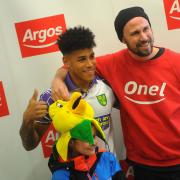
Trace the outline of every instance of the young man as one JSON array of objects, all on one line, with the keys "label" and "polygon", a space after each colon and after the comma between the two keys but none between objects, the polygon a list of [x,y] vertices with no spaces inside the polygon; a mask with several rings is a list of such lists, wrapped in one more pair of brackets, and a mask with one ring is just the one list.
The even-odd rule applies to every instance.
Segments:
[{"label": "young man", "polygon": [[[115,152],[115,149],[113,141],[112,127],[112,123],[110,115],[112,107],[115,101],[115,98],[111,89],[111,88],[95,75],[95,69],[96,63],[93,50],[95,46],[94,35],[89,29],[80,26],[78,27],[70,28],[63,34],[59,38],[57,42],[60,49],[63,55],[63,60],[64,64],[69,68],[68,73],[66,77],[66,84],[70,92],[78,91],[82,93],[84,99],[94,108],[95,112],[95,117],[99,122],[106,136],[107,141],[111,152]],[[37,101],[37,92],[35,92],[24,114],[22,126],[20,130],[20,134],[22,139],[23,144],[26,150],[31,150],[35,148],[39,143],[43,134],[45,133],[51,122],[51,120],[48,115],[44,116],[46,115],[48,106],[54,102],[51,96],[51,90],[49,89],[40,96],[40,102]],[[98,145],[100,147],[104,147],[105,145],[99,138]]]},{"label": "young man", "polygon": [[[120,11],[116,18],[114,23],[118,38],[123,43],[127,45],[127,49],[124,49],[115,53],[99,57],[96,60],[97,64],[96,65],[98,73],[105,79],[108,81],[118,98],[121,104],[121,119],[124,136],[124,139],[127,150],[127,159],[134,167],[135,180],[176,180],[180,179],[180,125],[179,121],[180,117],[180,54],[165,48],[154,46],[154,39],[150,21],[147,15],[141,7],[131,7]],[[53,84],[54,90],[57,94],[64,88],[63,84],[58,78],[60,72],[58,72]],[[67,90],[63,92],[66,99]]]}]

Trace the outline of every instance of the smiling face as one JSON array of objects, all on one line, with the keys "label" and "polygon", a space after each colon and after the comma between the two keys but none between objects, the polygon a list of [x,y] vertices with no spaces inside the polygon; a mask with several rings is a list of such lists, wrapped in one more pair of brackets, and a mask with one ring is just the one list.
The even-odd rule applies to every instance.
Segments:
[{"label": "smiling face", "polygon": [[154,41],[153,34],[152,30],[148,22],[145,18],[141,17],[136,17],[132,19],[124,26],[123,33],[123,43],[125,43],[130,51],[134,54],[141,57],[145,57],[151,55],[153,51],[153,45]]},{"label": "smiling face", "polygon": [[93,49],[89,49],[85,48],[87,49],[78,50],[74,51],[71,53],[67,55],[65,55],[63,59],[68,68],[68,70],[73,81],[78,87],[83,88],[83,87],[88,88],[90,83],[91,83],[95,76],[95,65],[96,63],[94,54]]},{"label": "smiling face", "polygon": [[87,142],[83,141],[77,139],[73,140],[70,141],[69,145],[72,151],[73,157],[75,157],[79,155],[91,156],[92,155],[95,153],[95,149],[97,145],[96,134],[96,130],[94,126],[92,126],[92,132],[94,140],[94,144],[92,145]]}]

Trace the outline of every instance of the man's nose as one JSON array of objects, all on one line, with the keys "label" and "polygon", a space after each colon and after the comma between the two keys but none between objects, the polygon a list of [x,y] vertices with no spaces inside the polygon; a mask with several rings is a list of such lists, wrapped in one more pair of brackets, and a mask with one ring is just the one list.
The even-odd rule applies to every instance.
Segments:
[{"label": "man's nose", "polygon": [[90,59],[87,59],[86,65],[89,66],[94,66],[94,61]]},{"label": "man's nose", "polygon": [[140,35],[140,40],[143,41],[147,41],[148,39],[148,37],[146,33],[142,32]]}]

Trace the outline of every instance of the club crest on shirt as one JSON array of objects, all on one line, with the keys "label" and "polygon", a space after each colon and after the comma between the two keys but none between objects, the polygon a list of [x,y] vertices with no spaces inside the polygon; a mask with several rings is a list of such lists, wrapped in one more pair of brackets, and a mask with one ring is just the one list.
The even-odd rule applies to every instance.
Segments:
[{"label": "club crest on shirt", "polygon": [[101,95],[96,96],[98,101],[102,106],[106,106],[107,104],[107,99],[105,94],[101,94]]}]

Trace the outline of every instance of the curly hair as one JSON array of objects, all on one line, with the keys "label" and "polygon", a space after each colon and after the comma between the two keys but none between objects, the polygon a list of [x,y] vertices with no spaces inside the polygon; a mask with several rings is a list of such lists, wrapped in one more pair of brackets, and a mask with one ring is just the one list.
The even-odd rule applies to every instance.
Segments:
[{"label": "curly hair", "polygon": [[92,48],[96,46],[96,44],[94,40],[95,36],[89,28],[86,28],[82,26],[78,26],[76,27],[67,29],[62,35],[60,35],[57,41],[58,46],[63,55],[69,54],[70,53],[76,50],[84,49],[88,48]]}]

